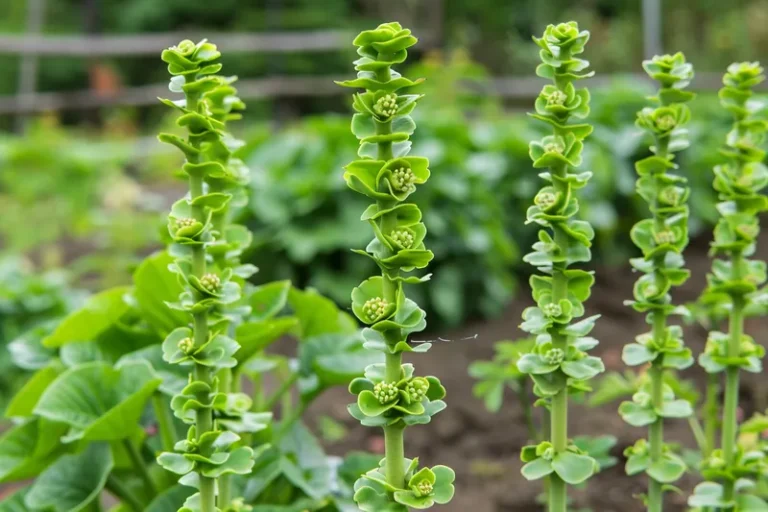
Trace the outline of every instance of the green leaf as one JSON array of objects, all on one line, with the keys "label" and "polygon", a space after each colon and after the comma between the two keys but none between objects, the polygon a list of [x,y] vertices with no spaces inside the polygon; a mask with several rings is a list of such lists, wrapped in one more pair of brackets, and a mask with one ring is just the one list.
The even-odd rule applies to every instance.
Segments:
[{"label": "green leaf", "polygon": [[96,362],[75,367],[60,375],[46,390],[35,408],[34,413],[51,420],[69,424],[70,430],[64,440],[66,442],[81,439],[93,441],[109,441],[127,438],[140,426],[139,421],[147,401],[161,382],[146,362],[130,361],[116,369],[107,364]]},{"label": "green leaf", "polygon": [[32,509],[41,509],[52,512],[75,512],[82,511],[99,496],[113,467],[113,462],[108,443],[91,443],[83,452],[73,455],[66,455],[61,458],[40,475],[30,489],[25,499],[25,504]]},{"label": "green leaf", "polygon": [[591,476],[598,471],[597,464],[594,459],[587,455],[576,454],[568,451],[556,454],[552,462],[552,467],[559,477],[567,483],[572,485],[576,485],[585,481]]},{"label": "green leaf", "polygon": [[183,289],[176,276],[168,270],[168,265],[175,260],[167,252],[163,251],[152,254],[146,258],[136,270],[133,277],[134,283],[133,295],[141,312],[141,316],[163,337],[177,327],[189,323],[188,315],[182,311],[178,311],[167,307],[166,303],[176,302]]},{"label": "green leaf", "polygon": [[23,488],[4,498],[0,503],[0,512],[29,512],[24,503],[24,500],[28,491],[28,488]]},{"label": "green leaf", "polygon": [[58,439],[66,430],[66,426],[40,418],[32,418],[9,429],[0,438],[0,482],[20,480],[38,475],[43,470],[60,455],[63,449]]},{"label": "green leaf", "polygon": [[152,500],[145,510],[145,512],[177,512],[182,506],[187,498],[188,498],[194,493],[194,489],[181,485],[177,485],[168,489],[161,493]]},{"label": "green leaf", "polygon": [[574,361],[566,361],[561,364],[562,371],[567,375],[577,380],[584,380],[592,378],[605,370],[603,363],[598,357],[588,356],[582,359]]},{"label": "green leaf", "polygon": [[671,483],[676,481],[682,476],[686,469],[685,463],[678,457],[670,453],[665,453],[660,460],[651,463],[647,470],[648,475],[655,480],[662,483]]},{"label": "green leaf", "polygon": [[298,318],[291,316],[286,317],[268,318],[251,322],[246,322],[237,326],[235,337],[241,348],[233,355],[238,362],[238,365],[242,365],[254,356],[262,351],[272,343],[291,331],[299,325]]},{"label": "green leaf", "polygon": [[658,417],[651,407],[643,407],[635,402],[627,401],[621,403],[619,409],[619,413],[626,422],[633,426],[638,427],[646,426],[656,421]]},{"label": "green leaf", "polygon": [[521,470],[522,475],[529,481],[540,479],[554,472],[552,465],[552,462],[543,458],[538,458],[524,465]]},{"label": "green leaf", "polygon": [[629,366],[638,366],[653,361],[657,355],[645,346],[638,343],[631,343],[624,346],[622,353],[622,361]]},{"label": "green leaf", "polygon": [[45,367],[35,372],[13,398],[5,411],[5,417],[26,417],[31,416],[34,408],[42,394],[55,379],[61,374],[64,369],[60,363],[54,362]]},{"label": "green leaf", "polygon": [[290,281],[285,280],[270,283],[256,287],[248,299],[252,309],[251,320],[259,321],[272,318],[281,312],[285,307],[287,303],[291,285]]},{"label": "green leaf", "polygon": [[350,316],[342,311],[329,299],[324,297],[314,290],[310,289],[303,291],[293,288],[289,292],[288,302],[294,311],[294,315],[298,318],[301,329],[301,337],[305,339],[322,334],[343,332],[350,333],[356,330],[356,324]]},{"label": "green leaf", "polygon": [[43,345],[47,347],[60,347],[68,343],[93,341],[101,334],[117,323],[130,308],[124,297],[131,289],[127,287],[117,287],[100,293],[89,298],[83,307],[67,316],[50,335],[43,340]]}]

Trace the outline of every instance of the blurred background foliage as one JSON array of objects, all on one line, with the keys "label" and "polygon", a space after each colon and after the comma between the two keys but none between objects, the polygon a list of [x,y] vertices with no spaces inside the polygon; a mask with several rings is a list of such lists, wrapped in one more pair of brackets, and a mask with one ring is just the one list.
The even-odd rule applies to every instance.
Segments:
[{"label": "blurred background foliage", "polygon": [[[591,121],[597,126],[585,152],[585,167],[595,172],[582,207],[598,231],[595,249],[598,265],[622,264],[632,252],[627,230],[646,209],[633,195],[634,161],[645,156],[647,144],[632,123],[649,90],[644,82],[621,78],[621,72],[638,72],[642,58],[641,2],[637,0],[536,1],[460,0],[282,0],[191,2],[184,0],[46,0],[44,34],[102,33],[106,35],[151,32],[267,32],[360,28],[391,18],[435,34],[435,40],[413,53],[411,75],[427,77],[422,92],[427,95],[417,113],[416,152],[432,159],[433,184],[415,196],[425,214],[435,258],[433,285],[414,289],[432,317],[434,328],[501,313],[528,271],[520,260],[536,232],[521,223],[537,179],[527,154],[527,144],[538,130],[524,116],[529,100],[505,101],[493,93],[492,77],[511,75],[530,76],[537,56],[529,37],[553,20],[572,18],[591,30],[594,43],[588,56],[601,76],[616,76],[607,86],[595,88]],[[89,290],[127,282],[138,261],[161,241],[163,212],[179,190],[177,158],[157,145],[152,134],[169,124],[158,107],[66,111],[31,119],[25,135],[0,134],[0,200],[5,219],[0,225],[0,255],[27,269],[26,274],[0,272],[0,301],[5,300],[19,275],[40,276],[64,267],[67,282]],[[356,142],[349,132],[350,97],[342,94],[328,98],[297,97],[250,101],[246,121],[239,127],[247,143],[241,155],[254,170],[249,208],[240,214],[256,234],[249,258],[260,267],[259,283],[288,277],[298,287],[314,286],[346,307],[350,288],[371,270],[369,262],[348,250],[366,245],[369,229],[356,217],[361,207],[343,185],[341,166],[353,156]],[[684,51],[699,71],[719,72],[734,59],[753,59],[768,42],[768,0],[698,1],[664,0],[664,48]],[[41,58],[38,91],[114,88],[161,83],[166,73],[156,56],[107,59]],[[728,128],[728,120],[713,95],[702,94],[693,105],[692,146],[678,161],[692,183],[693,231],[703,231],[714,219],[710,170],[719,158],[717,148]],[[342,51],[270,54],[234,53],[223,58],[226,72],[249,78],[279,75],[349,75],[353,48]],[[13,34],[25,31],[26,1],[5,4],[0,31]],[[0,56],[0,95],[16,92],[19,57],[4,54]],[[10,331],[0,324],[0,335],[8,342]],[[0,323],[11,323],[5,310]],[[0,126],[13,126],[7,117]]]}]

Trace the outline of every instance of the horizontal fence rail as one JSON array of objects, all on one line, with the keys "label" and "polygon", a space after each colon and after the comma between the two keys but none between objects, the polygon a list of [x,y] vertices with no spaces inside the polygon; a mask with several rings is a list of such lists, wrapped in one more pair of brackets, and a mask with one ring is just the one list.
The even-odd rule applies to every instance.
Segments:
[{"label": "horizontal fence rail", "polygon": [[[199,40],[204,37],[216,43],[219,48],[228,53],[247,52],[274,53],[297,52],[318,52],[353,48],[350,42],[357,32],[342,30],[319,30],[313,31],[262,33],[199,33],[191,32],[151,33],[132,35],[0,35],[0,54],[49,56],[92,57],[123,57],[157,55],[163,49],[174,45],[183,39]],[[423,47],[429,47],[435,42],[430,31],[423,31],[420,38]]]},{"label": "horizontal fence rail", "polygon": [[[119,89],[110,93],[87,90],[71,92],[41,92],[0,97],[0,115],[15,114],[34,114],[54,111],[90,109],[105,107],[132,106],[145,106],[157,104],[157,97],[174,97],[165,84],[151,85]],[[239,80],[237,86],[240,97],[247,99],[293,97],[317,97],[349,94],[345,89],[337,86],[333,81],[349,78],[345,76],[286,76]],[[492,79],[483,84],[467,84],[467,88],[479,94],[489,94],[512,100],[527,100],[537,96],[544,82],[541,78],[533,76],[523,77],[503,77]],[[721,85],[721,75],[717,73],[698,73],[692,84],[692,89],[702,91],[716,91]],[[599,76],[590,80],[590,85],[598,88],[622,80],[634,83],[649,81],[646,75],[637,74]]]}]

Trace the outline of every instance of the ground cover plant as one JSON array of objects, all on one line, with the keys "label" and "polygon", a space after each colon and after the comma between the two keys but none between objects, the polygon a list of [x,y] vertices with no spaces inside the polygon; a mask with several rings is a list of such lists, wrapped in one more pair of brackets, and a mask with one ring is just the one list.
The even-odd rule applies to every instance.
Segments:
[{"label": "ground cover plant", "polygon": [[418,376],[412,363],[403,363],[403,354],[427,352],[431,343],[410,344],[409,335],[426,329],[425,312],[406,296],[405,285],[427,283],[430,276],[408,275],[413,271],[425,268],[434,255],[424,244],[426,230],[419,207],[406,199],[425,184],[430,176],[427,158],[410,155],[411,145],[409,137],[417,127],[410,114],[421,96],[401,92],[417,83],[399,74],[391,67],[404,63],[408,50],[418,40],[398,23],[392,22],[361,33],[353,40],[360,57],[355,63],[358,79],[341,82],[342,86],[366,90],[353,96],[354,115],[351,126],[353,134],[360,140],[359,158],[345,166],[344,178],[350,188],[374,202],[362,213],[361,220],[370,223],[375,235],[364,251],[355,250],[358,254],[374,260],[382,275],[368,278],[352,291],[352,309],[359,320],[368,326],[363,332],[366,348],[384,353],[384,362],[367,366],[364,377],[353,380],[349,388],[358,400],[349,406],[349,412],[365,426],[383,428],[385,452],[379,467],[364,474],[355,484],[355,501],[361,510],[368,512],[406,512],[410,509],[423,509],[450,502],[454,493],[454,471],[445,466],[421,467],[417,458],[406,459],[404,448],[404,434],[407,427],[427,423],[446,406],[443,401],[446,391],[436,376]]}]

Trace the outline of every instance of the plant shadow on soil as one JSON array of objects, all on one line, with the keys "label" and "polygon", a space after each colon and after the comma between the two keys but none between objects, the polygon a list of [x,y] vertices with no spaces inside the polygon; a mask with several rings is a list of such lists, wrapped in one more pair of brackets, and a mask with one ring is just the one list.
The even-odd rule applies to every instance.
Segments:
[{"label": "plant shadow on soil", "polygon": [[[519,450],[528,443],[521,407],[508,392],[502,410],[497,414],[488,413],[481,402],[472,395],[473,381],[466,371],[471,361],[491,358],[495,341],[523,337],[518,327],[522,310],[531,303],[525,287],[521,287],[517,298],[499,318],[469,324],[453,331],[427,334],[424,339],[440,338],[463,341],[437,343],[428,353],[412,359],[420,374],[436,374],[448,390],[447,407],[431,424],[409,428],[406,435],[406,455],[418,456],[424,464],[447,464],[457,472],[456,496],[452,502],[437,509],[447,512],[537,512],[545,509],[536,501],[542,486],[537,482],[527,482],[520,474]],[[623,450],[648,433],[646,429],[630,427],[617,414],[618,402],[596,408],[573,404],[570,409],[569,436],[612,434],[619,440],[610,454],[620,459],[618,464],[590,479],[587,489],[570,489],[574,512],[586,507],[595,512],[640,512],[645,510],[637,496],[645,491],[647,483],[643,476],[627,477],[624,472]],[[623,301],[631,297],[632,286],[637,276],[628,267],[601,269],[598,260],[595,286],[587,307],[587,314],[602,314],[592,335],[601,341],[593,353],[603,358],[607,371],[626,371],[621,359],[622,347],[648,328],[642,315],[623,305]],[[351,450],[384,451],[380,430],[362,427],[347,415],[346,405],[351,399],[344,389],[333,389],[314,403],[309,412],[311,425],[316,417],[328,415],[347,426],[347,436],[328,447],[331,453],[342,454]],[[696,239],[686,252],[687,267],[692,270],[692,278],[673,295],[676,304],[694,301],[703,287],[712,261],[707,256],[708,240]],[[693,447],[694,443],[687,420],[668,420],[665,425],[665,439]],[[678,483],[686,494],[667,493],[665,511],[684,512],[686,496],[697,482],[697,476],[689,473]],[[741,404],[748,416],[755,408],[761,375],[744,374]],[[697,325],[685,328],[685,343],[697,354],[702,351],[706,340],[706,331]],[[764,345],[768,342],[766,318],[748,319],[747,332]],[[695,364],[682,374],[695,382],[702,391],[706,374]],[[763,260],[768,253],[768,241],[764,236],[757,254]]]}]

